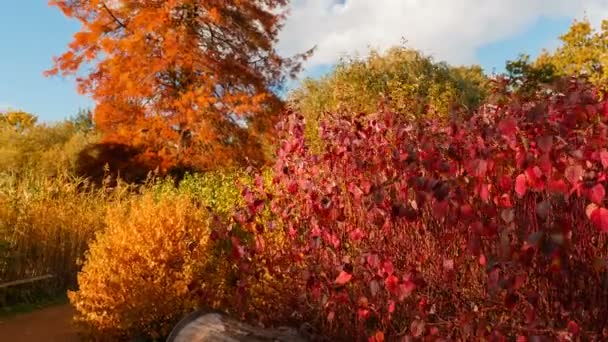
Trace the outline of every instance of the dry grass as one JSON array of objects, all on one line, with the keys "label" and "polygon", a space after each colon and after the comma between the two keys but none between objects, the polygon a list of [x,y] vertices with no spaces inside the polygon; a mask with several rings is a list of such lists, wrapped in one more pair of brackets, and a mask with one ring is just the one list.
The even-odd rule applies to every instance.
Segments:
[{"label": "dry grass", "polygon": [[[46,290],[59,290],[74,286],[81,257],[96,232],[102,230],[105,224],[104,218],[107,207],[120,201],[125,192],[117,191],[110,194],[104,189],[87,188],[85,183],[65,177],[54,178],[16,177],[5,175],[1,177],[0,192],[0,283],[51,274],[55,276],[52,281],[42,284]],[[19,300],[18,296],[12,294],[13,300]]]}]

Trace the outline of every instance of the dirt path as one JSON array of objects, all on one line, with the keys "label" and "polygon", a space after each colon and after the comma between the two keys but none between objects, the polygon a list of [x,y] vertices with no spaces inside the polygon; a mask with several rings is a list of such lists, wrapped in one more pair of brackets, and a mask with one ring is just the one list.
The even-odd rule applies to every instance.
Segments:
[{"label": "dirt path", "polygon": [[79,342],[76,329],[72,324],[73,309],[69,304],[64,304],[43,309],[9,318],[0,318],[0,338],[2,341],[29,342]]}]

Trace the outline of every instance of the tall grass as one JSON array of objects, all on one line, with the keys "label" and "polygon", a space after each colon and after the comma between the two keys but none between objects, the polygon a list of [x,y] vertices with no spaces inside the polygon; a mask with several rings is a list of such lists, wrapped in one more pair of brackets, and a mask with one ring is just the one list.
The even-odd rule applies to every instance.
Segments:
[{"label": "tall grass", "polygon": [[241,171],[203,174],[186,177],[178,187],[169,179],[149,179],[145,184],[136,186],[119,182],[113,189],[106,185],[95,187],[84,180],[70,176],[68,172],[52,177],[37,174],[34,170],[18,173],[0,173],[0,284],[50,274],[54,276],[51,280],[7,289],[0,288],[0,305],[35,300],[39,295],[65,293],[66,289],[77,288],[76,276],[81,268],[84,255],[96,235],[106,230],[107,215],[114,210],[129,206],[134,198],[153,194],[156,201],[167,201],[167,193],[183,195],[199,204],[202,211],[206,208],[221,215],[226,215],[232,207],[241,201],[238,183],[251,183],[251,178]]},{"label": "tall grass", "polygon": [[0,177],[0,283],[30,278],[50,274],[54,276],[51,280],[27,290],[11,290],[10,296],[11,302],[25,300],[42,289],[46,292],[55,292],[75,285],[76,275],[79,268],[80,259],[94,235],[104,227],[104,216],[108,206],[115,205],[127,194],[127,186],[109,193],[107,188],[91,188],[84,181],[64,176],[49,178],[30,175],[15,175],[5,174]]}]

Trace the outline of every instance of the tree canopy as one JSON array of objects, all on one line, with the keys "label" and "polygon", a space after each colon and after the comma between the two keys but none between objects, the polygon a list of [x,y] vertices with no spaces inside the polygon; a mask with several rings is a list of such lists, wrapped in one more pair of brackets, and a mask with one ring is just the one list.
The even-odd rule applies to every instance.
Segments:
[{"label": "tree canopy", "polygon": [[440,63],[414,49],[399,46],[382,53],[373,50],[367,58],[350,57],[343,59],[329,75],[317,80],[306,79],[299,88],[292,92],[290,100],[293,106],[306,117],[309,138],[315,139],[318,122],[323,119],[323,113],[339,111],[355,113],[374,113],[380,103],[412,119],[433,115],[439,117],[458,109],[474,110],[486,96],[487,88],[487,79],[480,66],[466,66],[454,67],[444,63]]},{"label": "tree canopy", "polygon": [[536,67],[551,66],[557,75],[566,76],[586,76],[594,85],[599,86],[604,90],[608,90],[608,86],[606,86],[608,79],[608,21],[604,19],[598,31],[593,26],[587,18],[579,21],[574,21],[568,32],[560,36],[561,45],[553,52],[546,50],[540,55],[536,62]]},{"label": "tree canopy", "polygon": [[284,80],[299,71],[301,61],[309,52],[289,58],[281,57],[274,48],[284,17],[287,0],[227,0],[109,1],[51,0],[50,4],[58,7],[67,17],[79,20],[83,28],[76,33],[66,52],[55,58],[55,65],[46,74],[79,75],[77,81],[80,92],[91,96],[96,103],[94,121],[107,143],[125,143],[143,151],[138,158],[147,160],[151,167],[166,170],[177,165],[206,169],[237,163],[247,163],[263,160],[261,146],[264,138],[271,130],[283,104],[274,92],[283,86]]}]

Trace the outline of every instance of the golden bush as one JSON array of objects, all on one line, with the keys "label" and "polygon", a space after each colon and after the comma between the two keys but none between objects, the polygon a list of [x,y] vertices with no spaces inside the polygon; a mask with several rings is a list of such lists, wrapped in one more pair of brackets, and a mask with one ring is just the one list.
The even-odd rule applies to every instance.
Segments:
[{"label": "golden bush", "polygon": [[197,306],[197,298],[188,288],[196,283],[204,272],[209,246],[209,227],[208,216],[188,197],[176,194],[166,194],[160,198],[147,194],[139,198],[134,198],[123,205],[109,210],[106,219],[107,228],[90,246],[83,269],[78,276],[79,291],[69,293],[70,301],[77,311],[76,320],[85,326],[94,340],[117,340],[138,336],[156,338],[167,335],[175,322],[185,314]]}]

